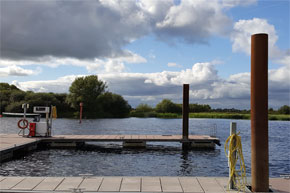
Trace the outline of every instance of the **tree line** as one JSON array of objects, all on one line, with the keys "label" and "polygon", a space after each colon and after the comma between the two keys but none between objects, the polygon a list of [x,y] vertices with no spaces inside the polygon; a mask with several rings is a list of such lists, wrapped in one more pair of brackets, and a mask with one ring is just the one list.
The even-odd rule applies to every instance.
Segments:
[{"label": "tree line", "polygon": [[[79,116],[79,106],[82,101],[83,105],[83,118],[119,118],[128,117],[131,109],[131,107],[125,99],[120,95],[106,91],[107,87],[106,83],[98,79],[97,75],[92,75],[90,76],[76,78],[70,86],[68,94],[64,93],[60,94],[56,93],[37,93],[30,91],[23,91],[13,85],[9,85],[8,83],[0,83],[0,115],[3,112],[10,112],[19,113],[23,112],[22,105],[24,103],[28,103],[31,107],[36,106],[48,106],[53,105],[57,107],[58,117],[75,118]],[[33,109],[29,108],[27,113],[32,113]]]},{"label": "tree line", "polygon": [[[37,93],[30,91],[22,91],[14,85],[10,85],[7,83],[0,83],[0,115],[3,112],[10,112],[19,113],[23,112],[22,105],[24,103],[28,103],[31,107],[36,106],[49,106],[53,105],[57,107],[58,113],[58,117],[75,118],[79,117],[79,108],[81,101],[83,104],[83,118],[120,118],[132,116],[133,117],[157,117],[158,114],[167,114],[166,118],[172,114],[180,115],[182,112],[182,104],[175,103],[168,99],[164,99],[154,107],[152,107],[147,104],[140,104],[133,110],[126,100],[120,95],[107,91],[107,87],[106,83],[98,79],[97,75],[92,75],[90,76],[80,77],[75,79],[69,88],[69,93]],[[241,110],[232,108],[230,109],[212,109],[210,105],[206,104],[189,104],[189,112],[192,113],[211,112],[224,113],[242,113],[249,114],[251,110]],[[270,114],[290,114],[290,108],[288,105],[284,105],[277,110],[270,108],[269,111]],[[33,109],[28,109],[28,113],[32,113]]]},{"label": "tree line", "polygon": [[[164,99],[154,107],[152,107],[147,104],[141,104],[131,111],[131,116],[140,117],[154,117],[158,116],[158,114],[162,113],[181,114],[182,112],[182,104],[179,104],[175,103],[168,99]],[[250,110],[245,109],[243,110],[232,108],[227,108],[221,109],[223,108],[212,109],[210,105],[206,104],[200,104],[194,103],[196,104],[189,104],[189,113],[208,113],[212,112],[219,113],[234,113],[249,114]],[[269,114],[282,114],[289,115],[290,113],[290,108],[288,105],[284,105],[277,110],[275,110],[272,108],[269,109]],[[170,117],[170,114],[168,114],[167,117]]]}]

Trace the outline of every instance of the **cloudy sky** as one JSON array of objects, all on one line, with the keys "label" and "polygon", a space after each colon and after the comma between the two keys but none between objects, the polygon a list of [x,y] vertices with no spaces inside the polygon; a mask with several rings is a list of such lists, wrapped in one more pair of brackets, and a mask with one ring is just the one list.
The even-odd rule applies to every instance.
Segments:
[{"label": "cloudy sky", "polygon": [[209,104],[215,108],[250,108],[250,38],[253,33],[269,33],[269,107],[276,108],[289,103],[290,75],[290,55],[289,24],[290,0],[132,0],[0,0],[0,82],[6,82],[15,85],[21,89],[39,92],[51,92],[66,93],[71,83],[76,77],[94,74],[107,83],[109,91],[120,94],[133,106],[143,103],[154,105],[165,98],[181,103],[182,95],[182,84],[190,83],[190,102],[195,103]]}]

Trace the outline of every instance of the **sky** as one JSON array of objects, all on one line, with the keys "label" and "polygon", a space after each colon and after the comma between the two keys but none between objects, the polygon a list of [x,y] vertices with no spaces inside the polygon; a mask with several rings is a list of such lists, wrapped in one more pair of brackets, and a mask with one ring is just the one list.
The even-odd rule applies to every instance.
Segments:
[{"label": "sky", "polygon": [[258,33],[267,33],[269,37],[269,60],[268,64],[269,98],[269,107],[276,109],[283,105],[290,105],[290,41],[289,37],[290,21],[290,0],[118,0],[0,0],[0,81],[15,85],[24,91],[67,93],[72,82],[78,77],[90,75],[96,75],[108,85],[108,91],[122,95],[133,108],[142,102],[154,106],[165,98],[177,103],[182,103],[182,84],[190,84],[190,103],[209,104],[213,108],[227,108],[250,109],[250,59],[251,35]]}]

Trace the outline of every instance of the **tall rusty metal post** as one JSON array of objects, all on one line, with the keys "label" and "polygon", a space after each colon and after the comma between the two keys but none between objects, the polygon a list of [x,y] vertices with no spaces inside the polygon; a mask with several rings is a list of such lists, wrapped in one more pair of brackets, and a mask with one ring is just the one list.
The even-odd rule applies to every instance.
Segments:
[{"label": "tall rusty metal post", "polygon": [[[188,139],[189,131],[189,84],[183,84],[183,98],[182,115],[182,119],[183,119],[182,123],[183,133],[182,131],[183,139],[183,140],[187,140]],[[182,145],[183,150],[184,149],[188,149],[188,148],[190,145],[190,143],[186,142],[185,141]]]},{"label": "tall rusty metal post", "polygon": [[269,192],[269,167],[268,138],[268,34],[255,34],[251,36],[251,163],[252,185],[252,192]]}]

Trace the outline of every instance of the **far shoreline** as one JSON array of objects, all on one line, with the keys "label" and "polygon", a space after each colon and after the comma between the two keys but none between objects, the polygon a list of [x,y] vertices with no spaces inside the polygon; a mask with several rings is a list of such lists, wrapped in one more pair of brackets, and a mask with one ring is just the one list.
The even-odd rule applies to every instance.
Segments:
[{"label": "far shoreline", "polygon": [[[239,113],[219,112],[200,112],[198,113],[189,113],[189,118],[193,118],[212,119],[226,119],[245,120],[250,120],[250,116],[251,117],[250,113]],[[154,112],[140,112],[136,113],[132,111],[128,117],[102,117],[90,118],[87,120],[96,119],[103,119],[124,118],[151,118],[172,119],[182,119],[182,114],[174,113],[157,113],[153,111]],[[290,121],[290,115],[288,114],[268,114],[268,120],[271,121]],[[80,118],[73,116],[75,115],[68,113],[66,113],[59,116],[57,117],[59,118],[72,119],[78,119]],[[15,117],[13,116],[0,116],[0,119],[5,117]],[[84,121],[88,118],[83,117]]]}]

